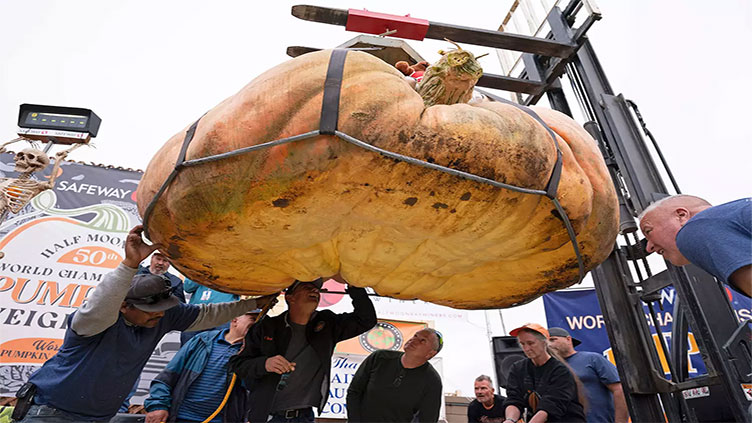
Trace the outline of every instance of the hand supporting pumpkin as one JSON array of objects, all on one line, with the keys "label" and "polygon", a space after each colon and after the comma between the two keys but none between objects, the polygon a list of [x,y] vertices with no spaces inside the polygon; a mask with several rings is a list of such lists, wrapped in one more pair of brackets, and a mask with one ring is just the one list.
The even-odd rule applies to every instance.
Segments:
[{"label": "hand supporting pumpkin", "polygon": [[334,280],[339,283],[345,285],[349,283],[343,278],[339,272],[338,273],[330,277],[330,279]]},{"label": "hand supporting pumpkin", "polygon": [[149,245],[144,242],[142,238],[143,229],[143,225],[136,225],[128,234],[125,243],[125,259],[121,262],[125,265],[132,268],[138,268],[139,264],[154,251],[162,246],[158,244]]}]

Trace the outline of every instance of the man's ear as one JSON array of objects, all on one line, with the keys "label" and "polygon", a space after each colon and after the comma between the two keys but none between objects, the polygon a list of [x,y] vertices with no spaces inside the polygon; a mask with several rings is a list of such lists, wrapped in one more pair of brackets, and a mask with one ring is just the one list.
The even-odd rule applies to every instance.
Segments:
[{"label": "man's ear", "polygon": [[128,303],[124,301],[121,304],[120,310],[121,312],[125,312],[128,307]]},{"label": "man's ear", "polygon": [[688,209],[681,207],[677,207],[674,211],[674,216],[678,219],[681,226],[682,226],[692,217],[691,214]]}]

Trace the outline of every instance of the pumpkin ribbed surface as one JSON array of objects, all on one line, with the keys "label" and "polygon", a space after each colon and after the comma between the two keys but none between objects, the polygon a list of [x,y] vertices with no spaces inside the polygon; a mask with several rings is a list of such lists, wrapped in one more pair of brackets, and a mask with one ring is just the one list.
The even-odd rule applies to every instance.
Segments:
[{"label": "pumpkin ribbed surface", "polygon": [[[406,299],[418,299],[459,308],[495,308],[526,302],[546,292],[570,285],[578,279],[577,262],[567,232],[551,201],[545,197],[506,190],[390,159],[331,136],[320,136],[181,170],[170,186],[159,199],[147,223],[152,241],[161,243],[175,266],[188,277],[214,288],[245,294],[266,294],[282,290],[295,279],[308,280],[340,272],[352,285],[373,287],[379,294]],[[555,145],[546,129],[514,106],[493,102],[426,106],[395,68],[364,52],[349,52],[345,63],[339,111],[339,131],[380,148],[524,188],[545,189],[556,158]],[[330,50],[303,55],[273,68],[209,111],[199,122],[185,160],[210,156],[318,129],[324,85]],[[572,221],[587,271],[605,259],[611,250],[617,233],[617,201],[612,183],[595,142],[578,124],[556,111],[534,108],[558,135],[563,155],[563,169],[557,197]],[[137,191],[141,215],[175,165],[185,134],[185,129],[170,139],[151,161]]]}]

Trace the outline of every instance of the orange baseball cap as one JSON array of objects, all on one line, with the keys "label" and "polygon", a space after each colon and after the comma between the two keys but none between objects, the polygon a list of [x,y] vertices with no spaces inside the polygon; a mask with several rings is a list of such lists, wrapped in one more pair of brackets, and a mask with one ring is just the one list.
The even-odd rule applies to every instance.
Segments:
[{"label": "orange baseball cap", "polygon": [[522,326],[514,329],[510,333],[511,336],[517,336],[521,330],[525,329],[537,332],[543,335],[547,339],[549,338],[549,334],[548,330],[539,324],[535,323],[527,323]]}]

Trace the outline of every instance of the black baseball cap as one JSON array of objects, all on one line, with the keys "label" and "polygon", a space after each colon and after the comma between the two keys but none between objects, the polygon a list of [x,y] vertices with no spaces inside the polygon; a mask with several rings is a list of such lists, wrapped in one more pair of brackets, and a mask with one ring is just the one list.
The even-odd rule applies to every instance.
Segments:
[{"label": "black baseball cap", "polygon": [[174,290],[169,279],[165,276],[147,273],[135,275],[132,280],[131,286],[126,296],[125,301],[142,311],[151,312],[165,311],[179,304],[180,300],[173,294]]},{"label": "black baseball cap", "polygon": [[321,289],[323,285],[324,281],[324,279],[323,278],[319,278],[312,281],[304,281],[296,280],[285,290],[286,294],[291,294],[296,288],[302,284],[307,283],[313,284],[316,288]]},{"label": "black baseball cap", "polygon": [[577,346],[582,343],[581,342],[581,341],[571,336],[569,332],[563,328],[558,327],[554,327],[549,329],[549,336],[566,337],[571,337],[573,346]]}]

